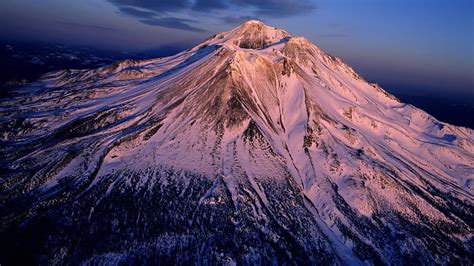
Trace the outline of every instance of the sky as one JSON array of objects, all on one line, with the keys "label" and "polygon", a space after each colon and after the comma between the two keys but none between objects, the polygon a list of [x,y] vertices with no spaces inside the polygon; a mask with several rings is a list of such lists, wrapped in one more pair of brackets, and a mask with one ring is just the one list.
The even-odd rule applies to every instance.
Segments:
[{"label": "sky", "polygon": [[397,88],[402,92],[421,95],[429,93],[441,95],[446,94],[474,95],[474,0],[237,0],[78,0],[74,1],[56,0],[0,0],[0,40],[41,41],[93,47],[113,51],[136,52],[150,50],[170,49],[183,50],[193,46],[210,35],[231,29],[248,19],[258,19],[269,25],[280,27],[295,35],[304,36],[326,51],[341,58],[370,81]]}]

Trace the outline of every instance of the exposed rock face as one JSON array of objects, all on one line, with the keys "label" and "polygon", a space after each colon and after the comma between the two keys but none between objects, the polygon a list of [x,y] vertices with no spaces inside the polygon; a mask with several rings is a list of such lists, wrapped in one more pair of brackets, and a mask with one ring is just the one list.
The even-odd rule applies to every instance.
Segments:
[{"label": "exposed rock face", "polygon": [[257,21],[250,21],[243,24],[239,27],[235,29],[232,38],[234,45],[246,49],[262,49],[266,47],[271,44],[285,41],[289,38],[290,34],[285,31],[280,29],[267,26],[261,22]]},{"label": "exposed rock face", "polygon": [[402,103],[379,87],[368,83],[340,60],[323,52],[307,40],[252,20],[231,31],[215,35],[194,48],[171,57],[142,61],[125,61],[106,68],[84,71],[64,71],[51,73],[42,80],[19,89],[17,97],[0,102],[0,161],[0,240],[2,251],[0,263],[62,263],[69,264],[136,263],[140,264],[173,263],[223,264],[235,262],[239,264],[302,263],[337,264],[473,264],[473,223],[474,131],[437,121],[423,111]]}]

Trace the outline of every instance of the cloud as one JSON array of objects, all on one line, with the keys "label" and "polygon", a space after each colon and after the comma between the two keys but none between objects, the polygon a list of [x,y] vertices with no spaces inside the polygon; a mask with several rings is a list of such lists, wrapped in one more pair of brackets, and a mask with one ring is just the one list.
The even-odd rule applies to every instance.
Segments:
[{"label": "cloud", "polygon": [[[203,30],[195,27],[188,24],[188,21],[178,18],[171,17],[169,13],[194,12],[198,15],[215,16],[215,11],[224,11],[230,15],[222,21],[233,25],[237,22],[243,22],[245,18],[252,18],[261,17],[265,18],[286,17],[293,16],[313,11],[316,7],[313,0],[216,0],[107,0],[117,6],[122,13],[139,18],[141,22],[150,25],[202,32]],[[247,13],[242,14],[242,9],[245,9]]]},{"label": "cloud", "polygon": [[159,13],[165,13],[169,12],[178,11],[188,8],[192,5],[190,0],[108,0],[117,6],[122,7],[130,7],[148,10]]},{"label": "cloud", "polygon": [[109,31],[115,31],[115,29],[113,28],[97,25],[84,24],[78,23],[61,21],[57,21],[58,24],[64,25],[70,27],[86,29],[90,30]]},{"label": "cloud", "polygon": [[141,23],[152,26],[156,26],[195,32],[207,32],[200,28],[190,25],[190,23],[196,23],[196,21],[174,17],[164,17],[167,13],[190,9],[192,3],[188,0],[110,0],[108,1],[118,6],[120,12],[133,17],[138,18]]},{"label": "cloud", "polygon": [[154,18],[144,19],[138,20],[141,22],[148,25],[157,26],[168,28],[183,30],[195,32],[207,32],[206,30],[199,28],[191,26],[187,23],[195,23],[195,21],[193,20],[176,18],[172,17],[166,17],[162,18],[158,17],[159,18]]},{"label": "cloud", "polygon": [[138,9],[136,8],[125,6],[119,8],[120,12],[121,12],[128,15],[139,18],[149,18],[153,17],[157,15],[157,13],[151,11]]}]

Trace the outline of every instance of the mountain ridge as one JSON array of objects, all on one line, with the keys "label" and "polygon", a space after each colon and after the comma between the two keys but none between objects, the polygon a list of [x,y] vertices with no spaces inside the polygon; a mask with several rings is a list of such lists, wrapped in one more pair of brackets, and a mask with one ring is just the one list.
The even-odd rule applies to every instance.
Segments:
[{"label": "mountain ridge", "polygon": [[[92,263],[244,263],[304,263],[345,264],[472,263],[474,132],[440,122],[421,110],[403,103],[376,85],[368,83],[339,59],[325,53],[305,38],[292,36],[284,31],[252,20],[228,32],[217,34],[191,49],[170,57],[138,61],[125,61],[100,69],[53,72],[42,80],[19,89],[17,98],[0,103],[2,138],[0,145],[2,172],[1,230],[2,247],[21,258],[27,251],[27,243],[16,239],[27,232],[43,232],[29,237],[39,243],[30,259],[37,262]],[[7,242],[20,241],[17,247],[8,247]]]}]

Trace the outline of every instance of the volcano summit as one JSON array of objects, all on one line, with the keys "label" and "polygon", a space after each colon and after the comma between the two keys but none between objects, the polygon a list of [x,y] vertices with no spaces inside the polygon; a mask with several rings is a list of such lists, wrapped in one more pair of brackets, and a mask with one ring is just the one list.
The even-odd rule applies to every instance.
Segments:
[{"label": "volcano summit", "polygon": [[94,264],[110,263],[241,264],[300,263],[323,264],[473,264],[474,195],[474,131],[441,122],[419,109],[401,102],[378,86],[367,82],[339,59],[325,53],[306,39],[256,21],[250,21],[228,32],[216,34],[195,47],[171,57],[139,61],[122,61],[108,67],[90,70],[66,70],[48,74],[38,81],[17,89],[15,98],[0,101],[0,192],[0,221],[1,263]]}]

